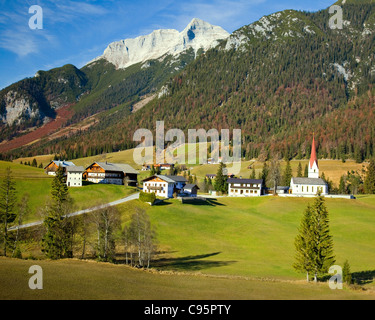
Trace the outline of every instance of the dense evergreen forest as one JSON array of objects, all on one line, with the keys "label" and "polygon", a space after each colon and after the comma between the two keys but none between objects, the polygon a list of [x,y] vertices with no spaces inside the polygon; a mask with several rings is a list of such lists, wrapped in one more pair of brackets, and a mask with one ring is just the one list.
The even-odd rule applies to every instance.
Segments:
[{"label": "dense evergreen forest", "polygon": [[[91,103],[87,97],[85,113],[77,108],[77,117],[81,118],[104,108],[103,104],[112,101],[112,90],[120,107],[115,114],[105,114],[97,124],[86,131],[54,141],[42,141],[25,150],[16,150],[7,156],[15,156],[54,153],[63,155],[70,159],[131,148],[137,145],[132,141],[133,133],[140,128],[155,129],[156,120],[164,120],[166,129],[179,128],[187,133],[187,129],[242,129],[243,143],[243,157],[267,159],[277,154],[284,158],[303,158],[309,156],[312,135],[314,131],[319,142],[318,153],[320,158],[342,159],[351,158],[361,161],[374,157],[375,131],[375,66],[375,4],[349,4],[344,7],[344,30],[331,30],[328,25],[330,16],[327,10],[311,13],[288,10],[268,18],[274,28],[255,35],[254,30],[261,25],[262,21],[239,29],[233,34],[244,39],[240,45],[228,50],[226,41],[187,64],[184,70],[174,75],[166,83],[168,94],[151,102],[140,111],[130,114],[132,102],[128,100],[139,93],[139,82],[151,83],[156,73],[150,76],[145,69],[126,83],[126,91],[119,82]],[[93,88],[93,80],[88,80]]]}]

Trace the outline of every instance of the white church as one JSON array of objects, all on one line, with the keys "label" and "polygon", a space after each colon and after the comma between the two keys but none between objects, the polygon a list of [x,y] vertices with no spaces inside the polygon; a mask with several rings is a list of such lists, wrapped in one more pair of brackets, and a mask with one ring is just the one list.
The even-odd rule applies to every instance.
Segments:
[{"label": "white church", "polygon": [[308,177],[303,177],[292,178],[290,188],[290,194],[297,196],[315,196],[320,191],[322,196],[328,195],[328,185],[324,180],[320,178],[319,173],[318,159],[317,159],[315,142],[315,138],[314,136],[312,146],[311,157],[309,163],[308,173]]}]

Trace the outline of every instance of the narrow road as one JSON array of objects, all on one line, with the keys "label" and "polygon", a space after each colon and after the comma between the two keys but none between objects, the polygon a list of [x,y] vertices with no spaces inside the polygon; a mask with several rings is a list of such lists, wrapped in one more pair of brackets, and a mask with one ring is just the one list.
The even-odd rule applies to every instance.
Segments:
[{"label": "narrow road", "polygon": [[[127,197],[110,203],[79,211],[69,214],[65,217],[73,217],[81,215],[86,213],[90,213],[106,207],[110,207],[115,206],[134,200],[139,199],[139,197],[140,193],[136,193]],[[43,224],[43,221],[37,221],[39,222],[35,222],[27,224],[22,225],[18,228],[23,229],[24,229],[41,225]],[[12,227],[7,230],[9,231],[17,230],[17,228],[19,227],[15,226],[17,227]]]}]

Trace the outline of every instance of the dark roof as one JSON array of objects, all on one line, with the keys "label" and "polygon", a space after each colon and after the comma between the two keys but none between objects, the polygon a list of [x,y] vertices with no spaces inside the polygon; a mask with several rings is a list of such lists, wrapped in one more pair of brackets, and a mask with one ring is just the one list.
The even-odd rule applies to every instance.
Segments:
[{"label": "dark roof", "polygon": [[323,179],[319,178],[292,178],[293,183],[297,185],[327,185],[327,184]]},{"label": "dark roof", "polygon": [[195,186],[197,189],[201,189],[195,184],[187,184],[183,189],[183,190],[187,189],[185,190],[190,190],[194,188]]},{"label": "dark roof", "polygon": [[120,164],[104,162],[96,162],[87,167],[86,170],[90,167],[95,164],[97,164],[105,170],[105,171],[122,172],[126,174],[139,174],[138,171],[137,171],[129,165],[127,164]]},{"label": "dark roof", "polygon": [[166,177],[176,182],[182,182],[186,183],[187,182],[186,178],[185,178],[182,176],[170,176],[166,175],[165,177]]},{"label": "dark roof", "polygon": [[277,186],[277,190],[287,190],[291,188],[287,186]]},{"label": "dark roof", "polygon": [[232,178],[227,180],[227,182],[231,184],[263,184],[263,180],[259,179],[242,179]]},{"label": "dark roof", "polygon": [[67,172],[74,172],[83,173],[85,170],[83,166],[70,166],[66,168]]}]

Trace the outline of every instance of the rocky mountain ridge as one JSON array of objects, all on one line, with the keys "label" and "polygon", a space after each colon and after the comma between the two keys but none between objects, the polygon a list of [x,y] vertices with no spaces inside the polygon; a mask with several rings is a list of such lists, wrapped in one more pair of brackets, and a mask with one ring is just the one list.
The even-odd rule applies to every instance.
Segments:
[{"label": "rocky mountain ridge", "polygon": [[148,60],[157,59],[165,55],[170,55],[177,56],[182,52],[192,48],[196,55],[199,50],[205,51],[216,46],[219,40],[223,40],[229,37],[230,34],[220,27],[212,25],[202,20],[194,18],[182,32],[172,29],[164,29],[156,30],[148,35],[138,37],[134,39],[127,39],[111,43],[105,50],[102,56],[97,57],[94,61],[104,59],[115,65],[119,69],[123,69],[140,62],[144,62]]}]

